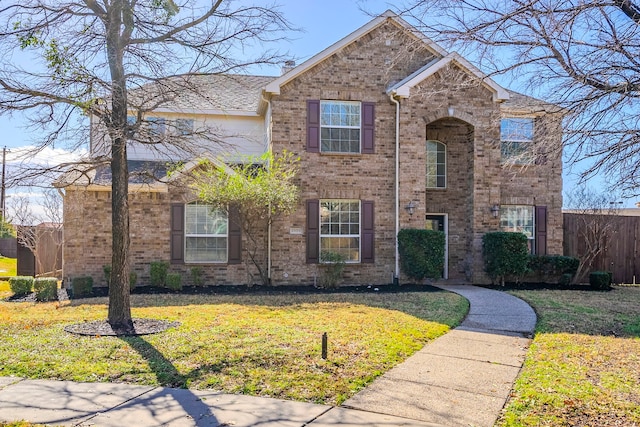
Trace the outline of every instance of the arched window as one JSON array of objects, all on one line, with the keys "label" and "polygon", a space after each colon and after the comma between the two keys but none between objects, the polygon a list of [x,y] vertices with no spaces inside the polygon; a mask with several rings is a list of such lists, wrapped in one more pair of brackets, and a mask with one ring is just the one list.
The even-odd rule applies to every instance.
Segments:
[{"label": "arched window", "polygon": [[446,146],[441,142],[433,140],[426,140],[426,188],[446,188]]},{"label": "arched window", "polygon": [[194,202],[185,205],[185,255],[184,259],[186,263],[213,262],[227,262],[228,233],[228,222],[226,213],[218,210],[214,210],[212,206],[198,202]]}]

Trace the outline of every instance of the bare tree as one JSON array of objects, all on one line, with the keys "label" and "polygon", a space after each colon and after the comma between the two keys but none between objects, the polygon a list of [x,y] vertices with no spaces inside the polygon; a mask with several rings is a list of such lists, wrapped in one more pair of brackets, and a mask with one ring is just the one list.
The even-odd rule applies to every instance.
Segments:
[{"label": "bare tree", "polygon": [[[133,138],[140,143],[155,145],[166,151],[178,146],[183,157],[193,149],[183,132],[166,133],[154,132],[154,124],[146,119],[146,113],[190,94],[192,108],[205,97],[197,80],[202,74],[238,72],[251,65],[278,63],[283,59],[277,52],[261,49],[259,55],[243,60],[251,49],[281,38],[282,31],[291,28],[274,5],[256,6],[224,0],[201,2],[193,0],[2,0],[0,9],[0,112],[28,112],[34,126],[44,128],[48,132],[38,148],[60,143],[70,138],[83,145],[87,138],[86,123],[78,127],[77,118],[82,115],[90,117],[96,129],[101,128],[108,137],[101,156],[89,160],[85,166],[75,168],[75,177],[87,177],[86,169],[102,164],[110,165],[112,193],[112,269],[109,297],[108,321],[114,329],[130,330],[132,326],[129,297],[129,225],[127,143]],[[211,144],[219,142],[214,129],[201,129],[196,132]],[[20,55],[33,60],[23,66],[11,59]],[[128,116],[137,118],[132,124]]]},{"label": "bare tree", "polygon": [[582,243],[582,249],[576,255],[581,261],[574,277],[574,282],[579,283],[585,279],[587,274],[591,271],[594,262],[607,248],[607,244],[612,240],[614,231],[618,228],[619,209],[618,204],[610,202],[617,197],[609,193],[598,193],[583,186],[576,191],[569,194],[566,198],[570,213],[575,215],[577,235],[577,241]]},{"label": "bare tree", "polygon": [[[16,228],[16,237],[19,244],[27,248],[34,254],[36,263],[36,272],[56,276],[55,266],[61,261],[59,258],[63,241],[62,202],[62,196],[55,190],[51,189],[42,193],[42,202],[38,213],[35,209],[27,196],[17,196],[12,199],[13,222]],[[44,246],[45,241],[49,244]]]},{"label": "bare tree", "polygon": [[[407,0],[399,12],[409,19],[417,22],[420,29],[437,42],[456,50],[478,63],[489,76],[503,75],[526,83],[526,90],[553,103],[564,116],[565,143],[571,162],[583,162],[581,175],[584,180],[599,172],[627,196],[640,194],[640,117],[637,113],[640,108],[640,4],[632,0],[616,0],[595,2],[579,0]],[[563,148],[557,145],[543,149],[546,153]]]}]

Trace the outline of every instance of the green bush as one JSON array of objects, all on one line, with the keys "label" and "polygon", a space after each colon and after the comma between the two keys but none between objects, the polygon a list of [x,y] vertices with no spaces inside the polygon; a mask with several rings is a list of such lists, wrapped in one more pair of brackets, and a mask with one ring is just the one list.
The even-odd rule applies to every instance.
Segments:
[{"label": "green bush", "polygon": [[[104,275],[107,285],[110,285],[111,280],[111,276],[112,266],[110,265],[104,265],[103,268]],[[130,289],[131,290],[132,290],[136,287],[137,283],[137,273],[133,271],[131,271],[129,275]]]},{"label": "green bush", "polygon": [[589,278],[589,282],[592,289],[599,290],[609,290],[611,286],[612,276],[610,272],[604,271],[595,271],[590,273]]},{"label": "green bush", "polygon": [[17,296],[23,296],[28,294],[32,292],[33,282],[34,282],[34,278],[30,276],[17,276],[9,278],[9,285],[12,292]]},{"label": "green bush", "polygon": [[192,267],[190,270],[191,277],[192,281],[195,286],[201,286],[204,284],[203,269],[200,267]]},{"label": "green bush", "polygon": [[36,301],[50,301],[57,300],[58,296],[57,294],[58,286],[58,282],[56,278],[49,277],[45,278],[36,278],[33,283],[34,290],[36,294]]},{"label": "green bush", "polygon": [[558,255],[530,255],[529,258],[528,268],[533,277],[544,282],[551,283],[550,280],[554,280],[560,284],[565,284],[568,275],[569,284],[577,271],[580,261],[578,258]]},{"label": "green bush", "polygon": [[344,255],[338,252],[326,251],[322,251],[320,258],[322,263],[321,265],[322,271],[320,278],[320,286],[324,288],[333,289],[338,287],[339,282],[343,275],[344,269],[346,264]]},{"label": "green bush", "polygon": [[566,286],[570,285],[573,279],[574,274],[568,273],[564,273],[560,278],[558,284],[562,286]]},{"label": "green bush", "polygon": [[182,290],[182,275],[179,273],[168,273],[166,276],[166,287],[171,290],[178,291]]},{"label": "green bush", "polygon": [[93,278],[89,276],[84,277],[77,277],[72,279],[72,293],[75,299],[76,298],[87,296],[91,296],[93,293]]},{"label": "green bush", "polygon": [[401,229],[398,234],[398,247],[400,258],[400,265],[402,272],[410,278],[416,280],[421,280],[425,278],[429,278],[436,279],[441,278],[444,268],[445,242],[445,235],[442,231],[418,229]]},{"label": "green bush", "polygon": [[503,285],[506,277],[510,276],[514,278],[518,281],[527,271],[529,262],[529,251],[527,238],[524,234],[515,232],[488,232],[483,237],[483,253],[486,272],[493,282]]},{"label": "green bush", "polygon": [[109,263],[109,265],[104,265],[103,268],[104,276],[108,287],[110,285],[111,281],[111,275],[112,267]]},{"label": "green bush", "polygon": [[150,280],[152,285],[157,286],[165,286],[167,279],[168,266],[169,267],[168,263],[163,261],[155,261],[150,263]]},{"label": "green bush", "polygon": [[138,280],[137,274],[135,271],[131,271],[129,274],[129,280],[130,290],[136,289],[135,288],[137,284],[137,278]]}]

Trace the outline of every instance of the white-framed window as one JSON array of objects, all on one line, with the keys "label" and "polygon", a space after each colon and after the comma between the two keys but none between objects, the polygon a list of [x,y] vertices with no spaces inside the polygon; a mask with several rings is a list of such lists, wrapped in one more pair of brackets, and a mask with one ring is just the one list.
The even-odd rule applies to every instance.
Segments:
[{"label": "white-framed window", "polygon": [[323,254],[332,253],[340,254],[346,262],[360,262],[360,255],[361,205],[359,200],[320,200],[320,262],[323,262]]},{"label": "white-framed window", "polygon": [[519,164],[531,163],[533,159],[533,154],[534,118],[519,118],[512,117],[501,119],[501,156],[503,161]]},{"label": "white-framed window", "polygon": [[360,153],[361,139],[361,103],[349,101],[320,101],[320,152],[348,153]]},{"label": "white-framed window", "polygon": [[426,140],[426,188],[446,188],[446,145],[441,142],[433,140]]},{"label": "white-framed window", "polygon": [[529,249],[532,254],[534,250],[535,236],[535,210],[534,206],[528,205],[504,205],[500,207],[500,227],[502,231],[513,232],[519,232],[525,234],[529,241]]},{"label": "white-framed window", "polygon": [[228,219],[226,213],[222,211],[213,209],[211,205],[204,204],[199,202],[185,204],[185,244],[184,259],[186,263],[223,263],[227,261],[228,247]]}]

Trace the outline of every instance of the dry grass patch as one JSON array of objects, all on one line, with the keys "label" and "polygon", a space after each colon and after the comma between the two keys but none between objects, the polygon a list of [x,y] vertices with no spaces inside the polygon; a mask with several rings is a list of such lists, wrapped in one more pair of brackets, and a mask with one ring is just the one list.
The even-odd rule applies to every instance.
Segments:
[{"label": "dry grass patch", "polygon": [[503,426],[616,426],[635,427],[640,426],[640,301],[640,287],[616,287],[610,292],[555,290],[515,291],[511,293],[531,303],[539,317],[536,336],[528,353],[523,371],[516,383],[514,392],[498,425]]},{"label": "dry grass patch", "polygon": [[[468,309],[467,301],[456,295],[440,291],[429,292],[299,294],[205,296],[201,295],[132,295],[133,317],[180,321],[182,326],[161,334],[142,337],[82,337],[65,333],[62,327],[72,323],[104,319],[107,313],[106,298],[75,300],[72,304],[45,303],[35,304],[0,302],[0,361],[0,375],[84,381],[110,381],[216,390],[338,405],[375,378],[460,322]],[[329,335],[329,356],[326,361],[320,358],[321,335],[324,331]]]}]

